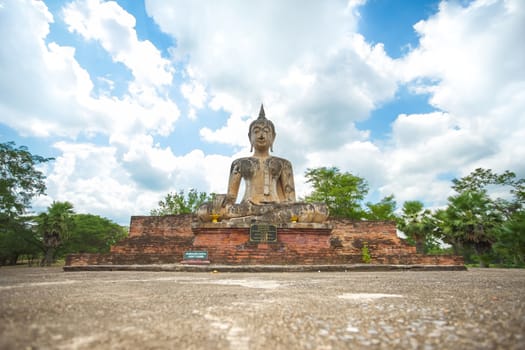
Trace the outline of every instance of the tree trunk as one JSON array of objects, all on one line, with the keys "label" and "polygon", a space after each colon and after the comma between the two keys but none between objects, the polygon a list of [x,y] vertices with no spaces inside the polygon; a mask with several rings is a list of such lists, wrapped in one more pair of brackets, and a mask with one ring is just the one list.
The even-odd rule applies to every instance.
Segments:
[{"label": "tree trunk", "polygon": [[425,245],[424,236],[419,236],[417,235],[414,237],[416,249],[416,252],[420,254],[424,254],[424,249]]},{"label": "tree trunk", "polygon": [[41,266],[50,266],[54,261],[54,254],[55,248],[53,247],[48,247],[46,251],[43,259],[41,263]]},{"label": "tree trunk", "polygon": [[0,266],[5,265],[16,265],[19,257],[18,253],[11,253],[7,256],[4,256],[0,258]]},{"label": "tree trunk", "polygon": [[54,254],[56,249],[60,244],[60,238],[59,234],[55,232],[50,232],[52,233],[49,233],[44,236],[43,243],[45,248],[45,252],[44,257],[41,264],[43,266],[50,266],[54,261]]},{"label": "tree trunk", "polygon": [[479,264],[481,268],[484,268],[489,267],[490,259],[489,252],[490,254],[491,248],[491,244],[488,242],[478,242],[478,243],[474,245],[474,249],[479,259]]}]

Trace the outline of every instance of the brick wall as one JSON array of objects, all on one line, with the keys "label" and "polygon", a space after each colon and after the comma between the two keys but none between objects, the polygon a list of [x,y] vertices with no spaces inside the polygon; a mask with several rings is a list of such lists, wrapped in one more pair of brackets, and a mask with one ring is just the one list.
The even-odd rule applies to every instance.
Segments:
[{"label": "brick wall", "polygon": [[184,252],[190,250],[207,250],[210,262],[216,264],[336,264],[351,264],[362,263],[362,247],[366,242],[371,258],[371,263],[380,264],[390,264],[463,265],[463,258],[455,256],[427,256],[416,253],[415,247],[409,245],[397,236],[395,223],[391,221],[354,221],[346,219],[330,218],[327,222],[331,228],[307,226],[298,228],[285,225],[277,229],[277,243],[254,243],[249,241],[249,227],[229,227],[225,225],[197,225],[191,228],[196,219],[191,215],[157,217],[143,216],[132,216],[129,237],[113,246],[110,254],[75,254],[67,257],[66,265],[70,266],[112,264],[159,264],[180,263]]},{"label": "brick wall", "polygon": [[171,254],[190,249],[192,247],[193,237],[167,237],[145,236],[136,236],[122,241],[111,247],[110,252],[118,254],[135,254],[139,253],[156,254]]},{"label": "brick wall", "polygon": [[340,245],[341,250],[347,253],[360,254],[365,243],[366,243],[373,260],[375,257],[392,255],[404,255],[416,253],[416,248],[410,245],[397,236],[395,222],[391,221],[355,221],[348,219],[334,218],[330,218],[329,222],[333,227],[331,238],[334,245]]},{"label": "brick wall", "polygon": [[191,214],[184,214],[180,215],[156,216],[131,216],[129,236],[130,238],[140,236],[164,236],[193,237],[193,233],[191,229],[191,224],[195,217]]},{"label": "brick wall", "polygon": [[338,256],[335,250],[330,247],[330,230],[324,229],[304,228],[300,229],[282,228],[277,228],[277,242],[254,243],[249,241],[249,227],[242,228],[198,228],[194,229],[195,236],[194,245],[195,249],[207,250],[211,262],[221,264],[315,264],[342,263],[346,260],[344,256]]}]

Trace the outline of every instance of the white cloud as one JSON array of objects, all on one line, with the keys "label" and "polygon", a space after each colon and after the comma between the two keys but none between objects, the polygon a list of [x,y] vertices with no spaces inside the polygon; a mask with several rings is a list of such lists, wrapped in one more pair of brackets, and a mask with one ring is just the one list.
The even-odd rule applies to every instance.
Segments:
[{"label": "white cloud", "polygon": [[220,3],[146,1],[146,9],[163,30],[176,38],[177,47],[172,51],[175,59],[188,58],[194,78],[206,87],[212,109],[220,108],[232,114],[226,124],[218,129],[205,128],[201,129],[201,137],[208,142],[218,142],[243,147],[248,146],[246,135],[249,121],[257,116],[260,101],[265,104],[268,118],[273,119],[277,129],[276,153],[290,158],[301,167],[309,153],[321,149],[332,150],[347,142],[367,139],[368,132],[359,132],[354,125],[355,121],[367,118],[371,110],[394,96],[397,87],[393,64],[381,45],[369,46],[361,35],[356,34],[358,16],[357,9],[362,2],[332,1],[231,1]]},{"label": "white cloud", "polygon": [[126,217],[135,210],[146,210],[148,202],[140,201],[137,195],[137,189],[129,179],[129,175],[119,164],[115,157],[116,150],[112,147],[101,147],[90,144],[77,144],[65,142],[59,142],[54,145],[61,153],[55,160],[52,168],[47,175],[48,197],[41,198],[36,202],[36,206],[47,206],[52,200],[73,202],[76,211],[82,213],[92,213],[104,216],[111,207],[112,217],[120,219],[122,223],[126,223]]},{"label": "white cloud", "polygon": [[521,62],[525,62],[525,45],[520,35],[524,30],[525,13],[519,0],[499,1],[480,0],[473,2],[466,7],[454,2],[441,2],[439,13],[425,21],[421,21],[414,26],[420,37],[420,46],[408,55],[406,62],[405,77],[409,79],[424,77],[436,79],[436,84],[421,84],[424,88],[432,93],[431,103],[437,107],[463,115],[467,114],[473,116],[485,113],[495,106],[505,103],[517,93],[524,90],[525,68]]},{"label": "white cloud", "polygon": [[[162,195],[154,189],[165,189],[175,170],[165,168],[166,163],[159,161],[158,156],[173,156],[170,149],[163,150],[148,143],[139,143],[145,147],[137,160],[132,157],[137,148],[133,143],[155,135],[169,135],[179,115],[178,107],[168,96],[168,89],[174,75],[172,66],[149,41],[138,41],[134,27],[134,19],[113,2],[103,3],[95,1],[69,3],[63,19],[88,40],[95,40],[108,51],[117,64],[124,64],[133,73],[127,89],[120,97],[113,96],[111,89],[98,95],[94,93],[89,67],[82,67],[76,59],[76,49],[51,41],[47,42],[51,23],[55,20],[42,1],[5,1],[0,13],[0,30],[2,37],[0,56],[0,121],[21,133],[30,136],[68,137],[70,141],[56,143],[56,149],[61,153],[48,167],[48,197],[38,199],[41,207],[53,200],[70,200],[78,210],[100,214],[109,213],[124,223],[131,214],[148,212]],[[81,134],[91,137],[98,134],[108,136],[110,146],[98,146],[90,144],[76,144],[71,142]],[[142,186],[149,179],[152,184],[155,180],[164,182],[145,190]],[[159,170],[147,177],[143,169]],[[110,88],[113,82],[105,76],[96,79],[105,79]],[[112,144],[113,140],[124,140],[124,142]],[[124,154],[131,157],[130,161],[123,159]],[[137,167],[125,167],[132,163]]]},{"label": "white cloud", "polygon": [[[430,103],[447,113],[422,115],[399,116],[393,127],[395,147],[391,152],[399,170],[393,176],[399,176],[411,172],[427,173],[427,183],[437,183],[436,176],[443,172],[453,172],[462,177],[477,167],[491,168],[497,171],[509,169],[525,174],[521,160],[525,155],[521,146],[525,124],[524,112],[525,104],[525,43],[520,35],[525,31],[525,8],[520,1],[481,1],[473,1],[467,7],[454,2],[441,3],[438,14],[418,23],[414,27],[420,36],[420,45],[402,60],[400,67],[407,81],[411,81],[415,88],[431,94]],[[418,186],[423,189],[430,187],[419,181]]]},{"label": "white cloud", "polygon": [[[189,57],[196,78],[207,86],[212,107],[230,112],[231,116],[225,125],[215,130],[204,128],[200,134],[205,140],[247,147],[246,133],[249,120],[257,115],[259,100],[265,103],[268,116],[277,127],[276,154],[291,158],[295,165],[299,187],[306,188],[302,182],[301,171],[314,164],[338,167],[364,177],[384,195],[395,193],[401,200],[427,199],[431,202],[445,201],[450,181],[441,177],[466,174],[477,166],[493,167],[497,171],[520,168],[520,147],[507,147],[519,144],[524,122],[516,120],[523,110],[525,48],[519,34],[525,30],[523,5],[516,1],[475,1],[465,6],[455,3],[441,3],[438,13],[415,25],[421,43],[404,58],[393,60],[385,52],[382,44],[371,46],[356,30],[359,3],[309,2],[299,7],[300,13],[291,24],[281,20],[295,4],[291,2],[229,2],[228,6],[196,3],[147,1],[147,9],[162,29],[178,39],[174,57]],[[415,93],[429,93],[431,104],[442,111],[425,115],[400,115],[392,127],[392,139],[374,145],[369,139],[369,132],[356,129],[354,122],[366,119],[372,110],[393,99],[399,82],[406,82]],[[509,152],[518,157],[505,157]]]},{"label": "white cloud", "polygon": [[209,142],[215,142],[229,144],[235,146],[240,146],[248,144],[248,133],[249,121],[237,114],[231,114],[226,125],[219,129],[215,130],[205,127],[200,130],[200,134],[203,139]]},{"label": "white cloud", "polygon": [[0,72],[3,78],[0,83],[0,121],[27,135],[76,137],[81,133],[92,135],[98,133],[108,135],[114,132],[125,133],[142,133],[146,131],[166,135],[171,132],[180,112],[176,105],[162,88],[171,82],[173,70],[170,62],[162,57],[159,52],[149,41],[138,41],[134,28],[134,19],[113,2],[101,3],[97,1],[77,2],[68,5],[64,19],[87,39],[97,39],[114,57],[115,61],[124,63],[134,74],[134,80],[129,82],[128,91],[121,97],[111,96],[110,92],[95,98],[93,91],[93,84],[86,67],[82,67],[75,58],[75,48],[61,45],[55,42],[46,43],[50,23],[54,20],[42,1],[6,1],[0,12],[0,29],[3,39],[0,48]]},{"label": "white cloud", "polygon": [[[200,82],[194,79],[181,85],[181,92],[183,96],[187,99],[190,105],[189,118],[193,120],[197,118],[196,114],[198,110],[203,108],[208,97],[204,85]],[[191,68],[187,70],[191,72]],[[191,79],[191,73],[190,76]]]},{"label": "white cloud", "polygon": [[[442,204],[450,190],[449,176],[462,176],[479,166],[501,171],[509,168],[525,178],[525,116],[525,43],[521,37],[525,30],[525,6],[521,0],[477,0],[464,5],[457,2],[442,3],[437,13],[414,25],[421,42],[404,57],[394,60],[387,55],[382,44],[372,45],[357,30],[361,1],[237,1],[215,2],[146,0],[146,10],[163,31],[172,36],[176,44],[169,61],[150,41],[137,38],[135,18],[113,1],[88,0],[71,2],[54,19],[42,1],[4,0],[0,9],[0,121],[24,135],[66,137],[69,141],[55,143],[60,154],[48,170],[50,200],[73,200],[77,210],[98,213],[113,213],[122,223],[130,214],[146,214],[167,191],[194,188],[203,191],[225,193],[231,159],[249,154],[248,126],[264,102],[267,115],[276,125],[275,154],[293,160],[298,193],[304,195],[308,189],[302,174],[307,167],[334,166],[365,178],[382,195],[395,194],[398,202],[419,198],[435,205]],[[188,102],[188,117],[197,119],[205,109],[229,114],[228,120],[220,127],[203,127],[200,131],[201,141],[232,145],[238,154],[224,156],[207,154],[197,148],[182,155],[159,143],[157,135],[170,136],[180,113],[170,95],[181,94]],[[422,114],[400,114],[393,123],[389,139],[373,141],[368,130],[358,130],[355,122],[365,120],[376,108],[394,99],[400,82],[418,93],[427,93],[437,112]],[[114,77],[80,64],[76,57],[82,45],[92,45],[109,53],[106,65],[128,69],[130,76],[117,96]],[[52,21],[65,22],[76,47],[64,45],[49,34]],[[75,144],[73,140],[80,135],[107,137],[107,145]],[[174,81],[176,66],[181,66],[182,81]]]},{"label": "white cloud", "polygon": [[77,63],[74,58],[75,49],[71,47],[61,47],[52,42],[46,45],[45,39],[49,32],[49,23],[53,22],[53,17],[42,2],[26,1],[5,1],[4,6],[0,11],[0,31],[2,35],[2,44],[0,48],[0,74],[2,78],[0,82],[0,120],[25,134],[41,136],[47,136],[51,134],[68,135],[78,128],[85,116],[77,110],[76,95],[83,95],[92,88],[89,76]]},{"label": "white cloud", "polygon": [[522,160],[525,156],[525,149],[521,146],[525,130],[525,65],[525,44],[521,35],[525,30],[525,8],[523,2],[513,0],[505,1],[478,0],[463,6],[455,2],[441,2],[438,13],[413,26],[420,36],[420,45],[399,62],[400,74],[416,91],[430,93],[430,103],[446,112],[423,115],[400,115],[393,125],[392,147],[387,151],[391,160],[388,171],[390,175],[385,186],[402,199],[417,198],[444,202],[450,182],[440,181],[440,175],[447,173],[462,177],[478,167],[491,168],[499,172],[509,169],[517,172],[520,177],[525,177],[525,167]]},{"label": "white cloud", "polygon": [[69,30],[77,32],[84,38],[88,40],[97,40],[107,52],[111,54],[114,61],[122,63],[131,70],[137,85],[154,86],[158,87],[170,84],[172,80],[174,70],[169,61],[163,58],[157,48],[148,40],[141,41],[137,37],[135,29],[136,20],[133,16],[120,7],[117,3],[112,1],[106,2],[98,0],[88,0],[86,1],[75,1],[66,5],[63,10],[64,18]]},{"label": "white cloud", "polygon": [[[217,155],[206,155],[201,151],[196,150],[179,157],[174,156],[169,148],[163,149],[156,145],[151,144],[152,138],[133,139],[135,147],[121,157],[117,139],[113,142],[118,146],[100,146],[84,143],[58,142],[53,146],[62,153],[46,168],[48,197],[39,197],[35,202],[34,209],[43,209],[53,201],[72,201],[78,213],[89,213],[106,216],[110,213],[112,218],[122,224],[128,224],[130,215],[147,215],[168,192],[183,190],[187,193],[191,187],[201,191],[224,193],[227,185],[228,171],[231,158]],[[155,181],[162,182],[155,185]]]}]

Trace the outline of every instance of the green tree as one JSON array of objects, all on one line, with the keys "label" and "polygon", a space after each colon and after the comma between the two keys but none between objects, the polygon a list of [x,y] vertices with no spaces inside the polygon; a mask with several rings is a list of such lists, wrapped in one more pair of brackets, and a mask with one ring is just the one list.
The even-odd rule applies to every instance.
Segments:
[{"label": "green tree", "polygon": [[401,216],[398,218],[397,223],[398,229],[404,233],[407,237],[408,241],[414,244],[418,253],[426,253],[433,247],[436,245],[434,238],[434,229],[435,225],[432,219],[431,210],[425,209],[423,203],[419,201],[406,201],[403,205]]},{"label": "green tree", "polygon": [[48,266],[55,261],[57,249],[69,239],[74,223],[72,217],[74,213],[72,204],[68,202],[56,202],[55,200],[45,213],[41,213],[36,219],[38,224],[37,231],[39,233],[41,242],[42,249],[44,253],[44,258],[42,261],[42,265],[46,265]]},{"label": "green tree", "polygon": [[490,169],[477,168],[468,175],[460,179],[452,179],[453,184],[452,188],[459,193],[466,191],[476,192],[485,191],[488,185],[508,185],[514,187],[518,184],[524,181],[516,181],[516,174],[507,170],[502,174],[495,173]]},{"label": "green tree", "polygon": [[200,192],[191,188],[186,196],[183,190],[181,190],[177,193],[168,193],[163,200],[158,202],[159,207],[150,211],[150,215],[157,216],[185,214],[193,213],[203,203],[212,199],[214,194],[209,195],[205,192]]},{"label": "green tree", "polygon": [[493,246],[493,248],[501,263],[507,266],[516,266],[525,267],[525,211],[521,210],[513,214],[511,218],[504,224],[496,242]]},{"label": "green tree", "polygon": [[[523,233],[523,205],[525,201],[524,191],[525,179],[517,179],[514,173],[507,170],[501,174],[496,173],[489,169],[478,168],[468,175],[460,179],[454,179],[452,188],[459,194],[449,197],[448,207],[435,213],[435,217],[443,240],[453,245],[454,249],[462,252],[468,262],[478,260],[481,266],[485,266],[491,261],[514,261],[520,263],[520,255],[523,250],[523,241],[521,237]],[[509,194],[501,198],[494,198],[489,193],[504,193]],[[474,260],[469,256],[473,254]]]},{"label": "green tree", "polygon": [[385,197],[379,202],[374,204],[375,203],[368,202],[366,205],[367,208],[366,213],[366,219],[371,220],[396,220],[397,218],[395,213],[396,207],[396,202],[394,198],[394,194],[389,196]]},{"label": "green tree", "polygon": [[366,215],[361,206],[362,201],[368,192],[368,185],[365,179],[358,177],[347,172],[341,173],[339,169],[335,167],[327,168],[322,166],[321,168],[309,169],[305,172],[305,177],[307,178],[307,182],[312,184],[313,192],[304,199],[309,202],[322,202],[326,203],[332,216],[356,219],[363,219]]},{"label": "green tree", "polygon": [[69,235],[69,239],[61,246],[60,253],[63,255],[71,253],[109,253],[110,247],[127,236],[127,231],[121,226],[105,218],[96,215],[88,214],[76,214],[71,216],[72,222],[72,226]]},{"label": "green tree", "polygon": [[37,166],[52,159],[31,154],[25,146],[16,147],[14,142],[0,143],[0,265],[7,264],[16,264],[19,256],[25,254],[34,256],[37,242],[34,238],[27,217],[23,216],[30,205],[32,199],[37,196],[45,194],[46,187],[45,182],[45,177],[41,171],[37,170]]},{"label": "green tree", "polygon": [[8,142],[6,143],[0,143],[0,215],[9,216],[23,214],[30,205],[31,200],[36,196],[44,194],[46,189],[45,181],[45,177],[42,172],[36,169],[37,165],[53,159],[31,154],[24,145],[16,148],[14,142]]},{"label": "green tree", "polygon": [[448,198],[449,203],[446,209],[438,212],[436,216],[443,241],[454,246],[457,251],[462,251],[467,261],[470,260],[469,255],[474,254],[482,267],[486,266],[490,258],[489,254],[492,248],[492,244],[496,242],[500,230],[504,221],[504,217],[501,211],[497,207],[492,199],[483,191],[478,192],[467,190],[457,195]]},{"label": "green tree", "polygon": [[24,256],[31,262],[40,255],[40,245],[35,236],[31,226],[30,217],[21,217],[14,220],[9,220],[2,225],[0,229],[0,265],[15,265],[21,256]]}]

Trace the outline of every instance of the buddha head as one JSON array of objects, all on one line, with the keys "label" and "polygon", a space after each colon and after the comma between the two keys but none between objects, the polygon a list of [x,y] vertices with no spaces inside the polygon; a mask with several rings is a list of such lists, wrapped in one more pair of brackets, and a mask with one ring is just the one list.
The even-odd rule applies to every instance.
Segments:
[{"label": "buddha head", "polygon": [[249,132],[248,134],[251,145],[251,151],[253,151],[253,148],[268,148],[273,152],[273,143],[275,139],[276,134],[274,125],[271,120],[266,119],[264,109],[262,104],[258,118],[251,123],[249,127]]}]

